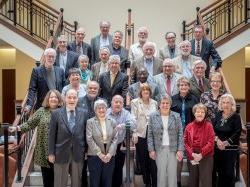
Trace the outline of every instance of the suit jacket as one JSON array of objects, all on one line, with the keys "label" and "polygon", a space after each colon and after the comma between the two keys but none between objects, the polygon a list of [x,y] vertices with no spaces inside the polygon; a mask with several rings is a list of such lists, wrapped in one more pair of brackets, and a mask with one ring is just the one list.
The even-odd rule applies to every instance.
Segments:
[{"label": "suit jacket", "polygon": [[190,80],[190,92],[196,96],[197,98],[201,98],[200,97],[203,92],[206,92],[210,90],[210,86],[209,81],[207,78],[204,78],[202,79],[203,83],[203,89],[205,90],[201,90],[197,82],[195,77],[193,75]]},{"label": "suit jacket", "polygon": [[[33,68],[30,81],[29,86],[28,96],[26,105],[30,106],[31,108],[34,104],[35,98],[38,100],[36,100],[35,109],[36,109],[40,108],[44,99],[46,95],[49,90],[46,70],[45,66],[41,65],[41,66]],[[54,67],[55,77],[56,81],[55,79],[56,91],[57,89],[60,93],[61,92],[65,84],[65,80],[64,73],[63,69],[62,69],[58,67]]]},{"label": "suit jacket", "polygon": [[117,74],[112,86],[111,87],[110,75],[110,71],[109,71],[100,75],[99,81],[100,87],[100,97],[101,97],[107,100],[108,104],[110,105],[112,98],[115,95],[121,95],[125,100],[126,96],[128,87],[128,76],[125,74],[119,71]]},{"label": "suit jacket", "polygon": [[85,131],[87,119],[87,112],[84,110],[80,108],[76,108],[75,111],[75,127],[74,125],[72,132],[69,127],[67,114],[66,107],[62,107],[62,108],[56,110],[52,112],[51,117],[49,135],[49,154],[51,155],[55,155],[55,163],[61,164],[68,163],[70,158],[71,150],[73,153],[73,160],[76,162],[83,162],[84,158],[85,144]]},{"label": "suit jacket", "polygon": [[[92,66],[95,63],[100,61],[99,55],[100,43],[100,36],[102,35],[97,35],[97,36],[91,39],[91,43],[90,46],[91,44],[92,54]],[[112,44],[112,36],[110,35],[108,35],[109,42],[109,46],[106,46],[110,49],[108,50],[111,50]]]},{"label": "suit jacket", "polygon": [[103,62],[99,62],[97,63],[96,63],[91,66],[91,70],[93,74],[93,80],[98,81],[99,81],[99,77],[101,64]]},{"label": "suit jacket", "polygon": [[[138,76],[138,72],[142,67],[146,67],[144,65],[144,57],[138,59],[132,63],[131,69],[130,72],[131,70],[130,76],[131,74],[131,83],[134,83],[139,81]],[[153,75],[156,75],[161,73],[162,71],[162,60],[158,59],[160,58],[154,57],[153,58]]]},{"label": "suit jacket", "polygon": [[[157,85],[159,89],[160,94],[161,96],[166,95],[167,95],[167,91],[166,80],[165,76],[162,72],[161,74],[159,74],[155,76],[154,75],[154,80]],[[178,75],[180,74],[174,73],[173,74],[171,85],[171,96],[172,96],[178,93],[179,91],[179,87],[178,89],[177,83],[178,79],[182,76]]]},{"label": "suit jacket", "polygon": [[[121,52],[119,56],[120,56],[121,61],[120,66],[121,72],[125,73],[126,72],[126,68],[127,68],[129,62],[128,61],[128,51],[125,47],[121,46]],[[114,49],[115,48],[111,47],[111,51],[110,51],[113,56],[114,53]]]},{"label": "suit jacket", "polygon": [[102,130],[101,125],[97,117],[93,117],[87,121],[86,133],[86,137],[88,145],[88,155],[96,155],[100,153],[106,154],[109,153],[112,155],[114,155],[116,154],[117,142],[117,131],[115,130],[116,124],[115,120],[109,117],[106,117],[105,122],[107,134],[107,142],[106,149],[105,151],[103,140],[103,134]]},{"label": "suit jacket", "polygon": [[[159,111],[150,114],[149,121],[147,137],[148,149],[150,151],[158,151],[162,148],[162,144],[163,130],[164,130],[161,115]],[[176,152],[180,150],[184,151],[183,138],[183,133],[181,119],[179,114],[175,112],[171,111],[170,112],[168,122],[168,126],[169,144],[169,148],[171,152]]]},{"label": "suit jacket", "polygon": [[[84,42],[82,42],[82,54],[87,55],[89,59],[89,64],[91,64],[92,56],[92,52],[91,47],[88,43]],[[67,49],[76,53],[77,53],[77,48],[76,41],[73,41],[69,43],[67,47]]]},{"label": "suit jacket", "polygon": [[99,99],[101,98],[97,97],[93,100],[91,101],[86,94],[85,96],[78,99],[78,101],[77,106],[82,108],[87,111],[88,115],[88,118],[91,118],[95,116],[94,107],[94,102]]},{"label": "suit jacket", "polygon": [[[170,46],[166,45],[160,49],[159,52],[159,58],[164,61],[166,58],[171,58],[170,51],[169,52],[169,47]],[[180,55],[180,51],[177,45],[175,45],[175,50],[174,55],[173,59],[174,58]]]},{"label": "suit jacket", "polygon": [[[78,60],[78,56],[75,52],[67,50],[67,59],[65,71],[65,77],[67,80],[69,73],[69,69],[73,68],[73,67],[77,68],[79,67]],[[59,59],[59,51],[57,51],[56,59],[54,65],[55,66],[59,66],[60,68]]]},{"label": "suit jacket", "polygon": [[[213,66],[217,69],[217,68],[221,67],[222,62],[221,58],[216,50],[214,46],[213,41],[209,40],[204,37],[202,40],[201,52],[200,57],[205,61],[207,65],[206,74],[206,78],[208,78],[209,77],[210,67]],[[191,40],[192,49],[191,53],[192,55],[196,55],[195,48],[195,39]],[[212,58],[211,65],[209,61],[210,60],[210,56]]]},{"label": "suit jacket", "polygon": [[[175,66],[175,72],[180,74],[183,75],[183,62],[182,57],[181,55],[173,59],[173,62]],[[202,58],[193,55],[189,55],[188,60],[190,70],[189,68],[189,70],[193,73],[192,67],[194,62],[197,60],[199,60]],[[187,78],[189,78],[188,76]]]},{"label": "suit jacket", "polygon": [[[129,94],[131,100],[139,97],[140,83],[141,82],[137,82],[129,86],[128,90],[128,94]],[[147,83],[150,87],[152,93],[151,98],[157,101],[159,100],[159,89],[157,85],[153,82],[149,81],[147,81]]]}]

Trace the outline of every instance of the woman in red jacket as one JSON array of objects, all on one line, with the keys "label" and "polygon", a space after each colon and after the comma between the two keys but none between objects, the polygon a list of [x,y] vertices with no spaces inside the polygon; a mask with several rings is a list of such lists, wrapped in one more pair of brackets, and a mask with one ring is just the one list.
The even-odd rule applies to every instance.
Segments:
[{"label": "woman in red jacket", "polygon": [[207,110],[206,106],[200,103],[193,106],[193,111],[195,118],[195,120],[187,125],[184,134],[184,143],[188,158],[189,170],[190,170],[189,179],[189,187],[199,187],[200,182],[202,187],[211,187],[212,185],[213,158],[214,150],[214,141],[215,137],[213,127],[211,123],[205,119],[206,114]]}]

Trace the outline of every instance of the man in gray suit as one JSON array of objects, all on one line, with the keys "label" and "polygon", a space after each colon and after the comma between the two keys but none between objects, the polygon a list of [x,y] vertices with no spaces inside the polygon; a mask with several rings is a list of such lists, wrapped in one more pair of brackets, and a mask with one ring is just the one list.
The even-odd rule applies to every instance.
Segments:
[{"label": "man in gray suit", "polygon": [[180,77],[180,75],[176,73],[174,73],[175,68],[174,66],[173,59],[170,59],[168,58],[163,61],[162,70],[163,68],[163,73],[154,76],[154,80],[158,87],[161,96],[166,95],[172,96],[178,93],[179,91],[177,84],[177,82]]},{"label": "man in gray suit", "polygon": [[166,45],[160,49],[159,53],[159,57],[161,60],[165,60],[167,58],[172,58],[170,59],[177,57],[180,53],[178,46],[176,44],[176,33],[172,32],[167,32],[165,36],[165,37],[167,44],[168,45]]},{"label": "man in gray suit", "polygon": [[143,57],[140,58],[133,62],[131,68],[131,83],[134,83],[138,81],[138,72],[141,67],[145,67],[147,70],[149,74],[149,80],[153,80],[153,76],[158,74],[162,72],[161,65],[162,67],[162,62],[159,58],[155,57],[154,56],[155,51],[155,47],[154,43],[150,42],[146,42],[143,46]]},{"label": "man in gray suit", "polygon": [[58,48],[56,58],[54,65],[57,66],[62,67],[60,68],[64,69],[65,74],[65,78],[67,79],[69,74],[69,69],[73,68],[73,67],[77,68],[79,67],[78,60],[78,56],[75,52],[67,50],[67,39],[65,35],[61,35],[58,39]]},{"label": "man in gray suit", "polygon": [[112,40],[112,36],[109,33],[110,27],[111,25],[109,21],[101,21],[100,24],[99,23],[101,33],[95,37],[91,39],[92,58],[92,64],[93,64],[100,61],[99,56],[99,52],[100,48],[105,47],[109,47],[107,48],[111,49]]},{"label": "man in gray suit", "polygon": [[81,187],[81,180],[83,164],[85,149],[85,131],[87,118],[87,114],[85,110],[76,107],[78,99],[77,95],[77,91],[73,89],[69,89],[66,93],[65,102],[65,107],[60,108],[52,112],[50,124],[49,137],[49,161],[54,164],[54,187],[67,187],[68,174],[70,173],[71,177],[71,187]]}]

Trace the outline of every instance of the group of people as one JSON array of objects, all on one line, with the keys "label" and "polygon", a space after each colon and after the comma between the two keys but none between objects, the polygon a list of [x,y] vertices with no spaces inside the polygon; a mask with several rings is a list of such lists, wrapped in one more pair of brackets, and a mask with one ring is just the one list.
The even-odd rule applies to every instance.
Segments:
[{"label": "group of people", "polygon": [[132,139],[136,148],[136,165],[140,170],[145,186],[150,187],[181,186],[181,175],[183,163],[183,158],[187,158],[190,187],[213,187],[235,186],[235,163],[237,155],[237,150],[231,147],[238,147],[241,130],[241,122],[240,117],[236,112],[236,105],[233,96],[224,90],[222,75],[216,71],[221,65],[222,61],[214,47],[213,42],[205,38],[203,26],[197,25],[194,29],[194,39],[190,41],[182,41],[178,46],[175,42],[177,35],[173,32],[166,32],[167,45],[158,52],[155,43],[147,41],[148,31],[146,27],[138,28],[138,43],[131,45],[129,52],[121,45],[123,36],[122,31],[115,31],[112,37],[109,33],[110,23],[103,20],[100,24],[100,34],[91,40],[91,45],[84,42],[85,32],[83,28],[79,28],[76,32],[75,41],[67,44],[67,38],[63,35],[59,36],[57,50],[49,48],[44,51],[45,62],[38,67],[33,69],[29,86],[27,103],[23,111],[30,112],[32,106],[36,111],[27,122],[16,127],[10,127],[10,131],[17,131],[26,132],[37,127],[38,131],[34,159],[35,163],[41,166],[43,181],[45,187],[57,186],[66,187],[68,183],[68,175],[70,174],[72,187],[88,186],[87,171],[89,171],[89,186],[94,187],[121,187],[123,180],[123,168],[125,160],[125,154],[122,150],[126,136],[125,130],[128,125],[132,133]]}]

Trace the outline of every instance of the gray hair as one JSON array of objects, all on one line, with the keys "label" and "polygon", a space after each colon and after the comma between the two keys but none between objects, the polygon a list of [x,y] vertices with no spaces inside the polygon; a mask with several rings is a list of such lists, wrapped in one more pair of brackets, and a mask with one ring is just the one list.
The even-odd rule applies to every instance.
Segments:
[{"label": "gray hair", "polygon": [[100,28],[103,24],[107,24],[110,28],[111,24],[109,21],[103,21],[105,20],[99,22],[99,24]]},{"label": "gray hair", "polygon": [[218,105],[219,110],[223,111],[222,110],[222,100],[224,99],[228,99],[230,102],[232,106],[232,108],[231,108],[234,113],[236,110],[236,103],[234,97],[233,98],[232,94],[227,93],[225,94],[224,94],[220,97]]},{"label": "gray hair", "polygon": [[173,59],[167,58],[162,62],[162,66],[164,66],[164,64],[172,64],[170,65],[175,66]]},{"label": "gray hair", "polygon": [[179,87],[182,82],[187,83],[190,88],[190,82],[188,78],[184,76],[180,77],[177,81],[177,87]]},{"label": "gray hair", "polygon": [[186,40],[182,41],[179,43],[179,49],[182,45],[186,45],[185,44],[190,46],[191,47],[192,46],[190,41]]},{"label": "gray hair", "polygon": [[143,51],[147,48],[149,48],[147,47],[153,48],[154,52],[155,50],[155,43],[151,42],[146,42],[143,46]]},{"label": "gray hair", "polygon": [[192,70],[194,70],[197,64],[198,66],[199,64],[203,66],[205,69],[206,71],[207,65],[208,64],[204,63],[206,62],[201,59],[194,61],[192,65]]},{"label": "gray hair", "polygon": [[87,55],[80,55],[78,58],[78,62],[79,64],[81,60],[85,61],[89,63],[89,59]]},{"label": "gray hair", "polygon": [[60,41],[66,41],[67,43],[68,39],[66,35],[60,35],[57,40]]},{"label": "gray hair", "polygon": [[117,31],[113,32],[113,39],[115,34],[115,33],[119,33],[121,36],[122,39],[123,37],[123,32],[119,30],[115,30]]},{"label": "gray hair", "polygon": [[109,58],[108,63],[110,63],[114,61],[118,61],[120,65],[120,56],[118,55],[111,55]]},{"label": "gray hair", "polygon": [[85,29],[83,27],[79,27],[76,31],[76,33],[81,33],[85,34]]},{"label": "gray hair", "polygon": [[158,104],[159,102],[159,106],[162,101],[163,100],[167,100],[171,103],[169,104],[172,105],[172,101],[171,97],[167,94],[165,95],[161,95],[159,99],[159,100]]},{"label": "gray hair", "polygon": [[97,108],[98,107],[102,105],[106,107],[107,109],[107,104],[105,100],[103,99],[99,99],[95,101],[94,106],[94,112]]},{"label": "gray hair", "polygon": [[46,50],[45,48],[44,54],[46,57],[49,53],[53,53],[54,58],[56,55],[56,50],[52,48],[47,48]]},{"label": "gray hair", "polygon": [[86,88],[88,89],[91,84],[94,84],[98,86],[98,90],[100,87],[100,86],[98,82],[96,81],[95,81],[91,80],[93,81],[88,81],[87,84]]},{"label": "gray hair", "polygon": [[137,31],[137,34],[142,31],[148,32],[146,33],[148,34],[149,33],[148,29],[144,26],[140,27]]},{"label": "gray hair", "polygon": [[117,99],[123,102],[124,104],[124,100],[122,96],[120,95],[115,95],[114,97],[113,95],[112,102],[116,99]]},{"label": "gray hair", "polygon": [[103,51],[105,51],[109,53],[110,55],[110,51],[108,47],[101,47],[99,50],[99,54]]}]

